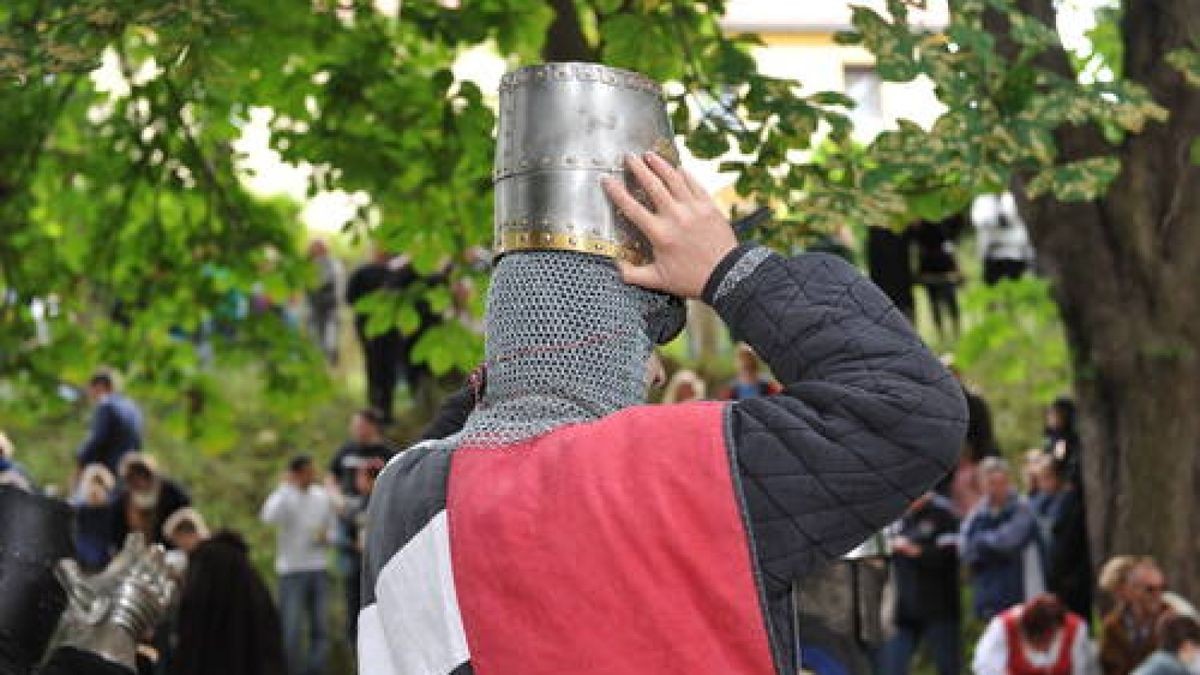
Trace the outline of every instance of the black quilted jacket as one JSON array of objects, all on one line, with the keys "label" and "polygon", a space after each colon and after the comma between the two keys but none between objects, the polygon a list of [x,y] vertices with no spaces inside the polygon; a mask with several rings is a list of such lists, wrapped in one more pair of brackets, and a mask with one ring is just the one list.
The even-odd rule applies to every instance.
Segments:
[{"label": "black quilted jacket", "polygon": [[[750,344],[769,365],[784,387],[783,394],[731,403],[726,433],[736,455],[739,489],[753,545],[778,671],[787,675],[796,673],[790,594],[791,583],[820,562],[846,553],[874,532],[899,517],[909,503],[945,475],[956,462],[966,427],[966,408],[959,385],[923,345],[906,320],[877,287],[838,257],[811,253],[788,259],[755,247],[743,246],[730,253],[712,274],[702,298],[714,307],[737,338]],[[454,397],[427,435],[436,438],[454,431],[461,422],[469,396]]]}]

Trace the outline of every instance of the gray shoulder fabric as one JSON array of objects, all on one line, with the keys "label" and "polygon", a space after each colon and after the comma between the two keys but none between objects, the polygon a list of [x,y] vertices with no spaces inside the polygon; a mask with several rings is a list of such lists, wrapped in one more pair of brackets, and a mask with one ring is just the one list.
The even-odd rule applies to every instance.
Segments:
[{"label": "gray shoulder fabric", "polygon": [[792,659],[788,592],[792,582],[821,561],[843,554],[900,515],[911,500],[923,493],[955,465],[966,426],[966,409],[959,385],[922,343],[907,321],[878,288],[838,257],[812,253],[788,259],[753,248],[742,248],[717,272],[739,277],[729,283],[710,279],[708,296],[737,339],[746,341],[765,359],[786,389],[780,395],[743,400],[730,406],[728,430],[776,640]]},{"label": "gray shoulder fabric", "polygon": [[372,526],[364,550],[361,606],[365,606],[375,602],[375,587],[378,574],[396,552],[401,549],[439,513],[445,510],[446,498],[446,483],[449,472],[452,449],[457,445],[457,439],[453,437],[442,440],[426,441],[418,444],[396,456],[380,475],[370,501],[368,519]]}]

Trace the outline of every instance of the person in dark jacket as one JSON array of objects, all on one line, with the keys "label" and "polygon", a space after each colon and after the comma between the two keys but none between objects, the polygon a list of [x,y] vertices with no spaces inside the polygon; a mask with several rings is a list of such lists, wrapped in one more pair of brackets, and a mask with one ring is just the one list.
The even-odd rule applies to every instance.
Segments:
[{"label": "person in dark jacket", "polygon": [[142,414],[136,402],[117,393],[114,377],[108,372],[99,372],[91,377],[87,388],[88,398],[95,406],[92,416],[89,434],[76,451],[77,472],[90,463],[101,463],[116,475],[124,453],[140,450],[142,446]]},{"label": "person in dark jacket", "polygon": [[229,531],[220,531],[198,544],[189,555],[186,577],[183,584],[177,620],[179,641],[172,660],[172,675],[285,675],[286,669],[281,638],[280,618],[268,588],[250,561],[246,542],[239,534]]},{"label": "person in dark jacket", "polygon": [[868,230],[866,245],[866,257],[870,277],[911,323],[915,315],[915,304],[912,287],[914,282],[909,253],[909,240],[905,235],[884,227],[870,226]]},{"label": "person in dark jacket", "polygon": [[336,530],[337,568],[342,581],[346,606],[346,634],[352,644],[356,633],[362,559],[358,536],[361,528],[357,522],[358,513],[366,508],[364,496],[359,489],[358,474],[362,468],[374,466],[381,468],[396,452],[392,442],[383,434],[383,416],[375,409],[364,409],[355,413],[350,424],[350,440],[341,446],[330,463],[326,479],[326,487],[338,508],[338,522]]},{"label": "person in dark jacket", "polygon": [[1183,615],[1167,615],[1161,619],[1157,630],[1160,648],[1144,661],[1133,671],[1133,675],[1200,675],[1200,626],[1195,617]]},{"label": "person in dark jacket", "polygon": [[985,495],[963,522],[960,539],[960,555],[969,570],[974,591],[974,608],[977,618],[988,620],[1000,612],[1042,593],[1045,587],[1040,538],[1036,519],[1028,503],[1012,488],[1008,463],[1000,457],[985,459],[980,466]]},{"label": "person in dark jacket", "polygon": [[386,422],[390,422],[393,411],[394,391],[399,379],[405,358],[406,346],[404,337],[399,328],[393,327],[378,334],[368,334],[367,327],[370,313],[357,306],[358,302],[372,293],[386,289],[399,291],[404,287],[397,273],[404,261],[395,259],[383,250],[377,249],[373,255],[373,259],[354,270],[348,278],[345,293],[345,301],[354,311],[354,326],[362,351],[367,382],[369,405],[382,413]]},{"label": "person in dark jacket", "polygon": [[1068,481],[1082,490],[1082,472],[1080,439],[1076,424],[1076,409],[1073,399],[1063,396],[1058,398],[1047,408],[1043,450],[1047,455],[1051,456],[1059,467],[1059,473]]},{"label": "person in dark jacket", "polygon": [[1071,611],[1089,621],[1091,616],[1093,579],[1085,525],[1083,503],[1078,489],[1066,481],[1061,473],[1066,468],[1043,456],[1036,466],[1038,494],[1029,500],[1043,529],[1046,557],[1046,571],[1047,589],[1061,600]]},{"label": "person in dark jacket", "polygon": [[426,393],[433,375],[426,364],[412,362],[411,353],[421,335],[439,322],[439,317],[423,297],[415,298],[415,306],[418,318],[415,330],[407,334],[395,327],[371,336],[366,328],[371,314],[356,305],[360,300],[377,291],[404,293],[423,285],[446,283],[446,274],[439,274],[423,277],[416,271],[407,256],[394,257],[382,250],[376,250],[373,260],[357,268],[348,278],[345,293],[346,303],[354,309],[354,322],[356,333],[362,347],[366,370],[369,406],[383,414],[385,424],[392,423],[394,392],[400,377],[404,377],[415,400]]},{"label": "person in dark jacket", "polygon": [[122,460],[120,474],[123,485],[113,503],[114,515],[111,542],[115,548],[132,532],[141,532],[147,541],[167,546],[171,545],[163,533],[163,526],[169,517],[178,510],[191,504],[190,496],[178,483],[163,475],[152,457],[142,453],[131,453]]},{"label": "person in dark jacket", "polygon": [[[571,672],[582,663],[607,672],[795,672],[792,584],[822,561],[841,555],[890,522],[954,465],[967,420],[960,389],[882,292],[842,260],[819,253],[787,259],[759,246],[738,246],[726,219],[693,180],[655,155],[628,159],[628,167],[656,205],[653,214],[614,181],[606,184],[617,207],[648,235],[655,263],[622,270],[602,257],[564,251],[514,251],[499,259],[489,287],[486,387],[460,432],[446,439],[417,444],[387,466],[372,497],[359,624],[359,661],[365,674],[490,672],[497,675]],[[643,406],[651,345],[674,336],[681,326],[668,295],[705,299],[785,384],[783,393],[735,402]]]},{"label": "person in dark jacket", "polygon": [[963,230],[963,216],[953,216],[939,222],[921,220],[908,228],[907,235],[917,248],[917,281],[925,288],[935,326],[939,334],[948,338],[956,337],[959,330],[959,309],[957,297],[957,288],[962,278],[955,255],[954,233]]},{"label": "person in dark jacket", "polygon": [[896,598],[894,621],[895,633],[883,647],[881,672],[885,675],[907,675],[912,656],[922,642],[926,643],[939,675],[956,675],[960,670],[961,651],[960,590],[957,553],[959,522],[949,501],[936,493],[928,493],[913,504],[897,524],[890,541]]}]

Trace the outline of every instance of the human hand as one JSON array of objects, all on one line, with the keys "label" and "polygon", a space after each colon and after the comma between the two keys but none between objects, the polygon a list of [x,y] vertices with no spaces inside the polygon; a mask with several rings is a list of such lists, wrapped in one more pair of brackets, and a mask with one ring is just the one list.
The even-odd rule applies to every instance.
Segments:
[{"label": "human hand", "polygon": [[892,550],[898,554],[907,557],[916,557],[920,556],[922,548],[906,537],[900,536],[892,539],[890,543]]},{"label": "human hand", "polygon": [[653,250],[653,262],[639,266],[617,261],[623,280],[627,283],[688,298],[699,298],[715,267],[738,243],[729,222],[712,199],[688,172],[675,168],[656,154],[648,153],[643,157],[627,155],[626,164],[652,202],[654,210],[650,210],[635,199],[619,180],[608,178],[602,180],[605,190],[616,206],[647,238]]}]

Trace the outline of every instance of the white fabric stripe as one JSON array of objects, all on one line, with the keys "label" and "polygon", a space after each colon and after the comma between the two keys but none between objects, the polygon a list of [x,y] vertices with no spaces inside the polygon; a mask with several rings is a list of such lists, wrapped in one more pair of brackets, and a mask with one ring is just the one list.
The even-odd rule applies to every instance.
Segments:
[{"label": "white fabric stripe", "polygon": [[371,604],[360,611],[358,618],[357,648],[358,652],[359,675],[397,675],[398,671],[391,658],[380,617],[377,604]]},{"label": "white fabric stripe", "polygon": [[361,675],[446,675],[470,659],[453,580],[446,513],[443,509],[433,519],[390,559],[380,572],[375,586],[376,604],[368,607],[360,615],[359,657]]}]

